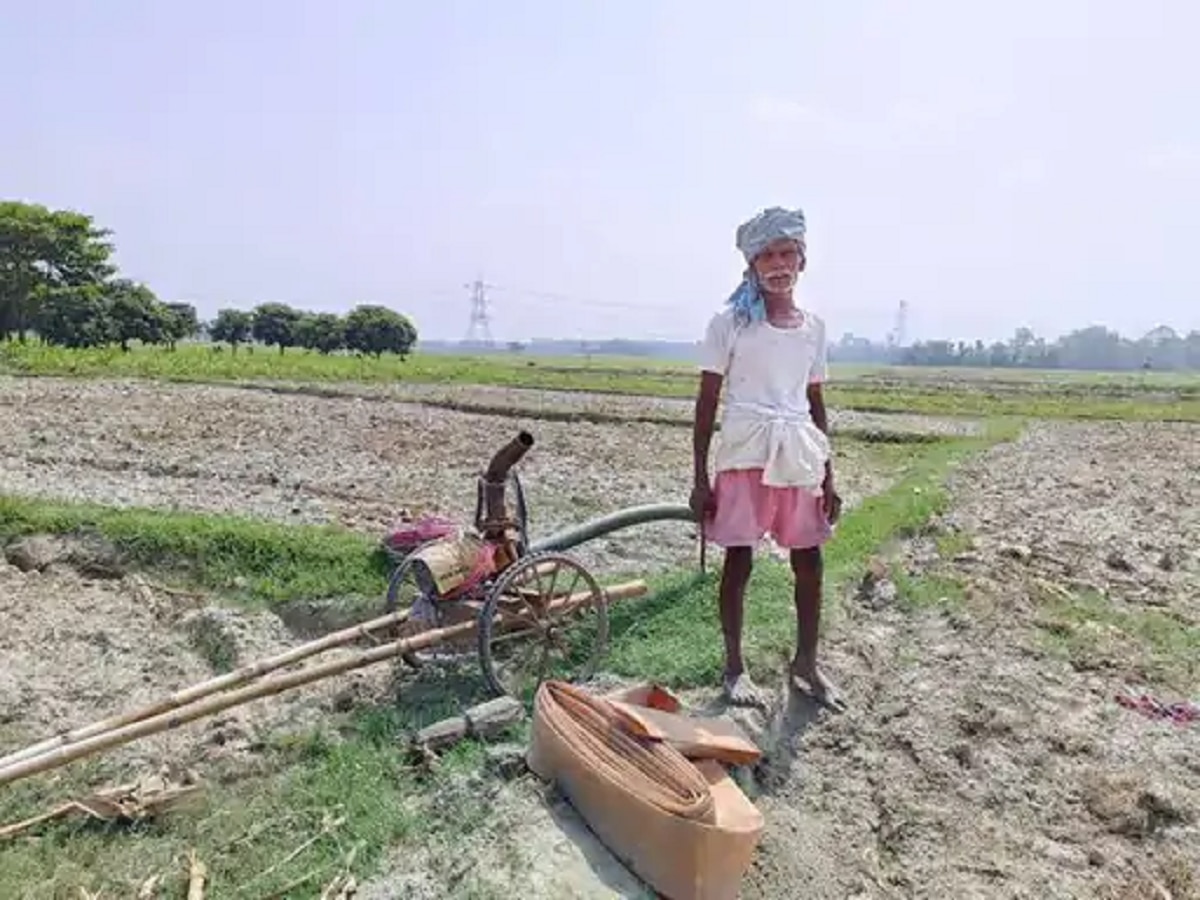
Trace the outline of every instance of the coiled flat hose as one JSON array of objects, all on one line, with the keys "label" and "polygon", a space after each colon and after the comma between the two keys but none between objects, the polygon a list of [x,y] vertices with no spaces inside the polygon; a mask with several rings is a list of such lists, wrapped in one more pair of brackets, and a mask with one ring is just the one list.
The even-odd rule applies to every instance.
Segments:
[{"label": "coiled flat hose", "polygon": [[625,730],[622,715],[611,704],[572,685],[558,681],[547,681],[541,685],[535,698],[535,715],[595,773],[669,814],[691,820],[711,820],[714,804],[709,786],[702,773],[677,750],[665,742],[639,740]]}]

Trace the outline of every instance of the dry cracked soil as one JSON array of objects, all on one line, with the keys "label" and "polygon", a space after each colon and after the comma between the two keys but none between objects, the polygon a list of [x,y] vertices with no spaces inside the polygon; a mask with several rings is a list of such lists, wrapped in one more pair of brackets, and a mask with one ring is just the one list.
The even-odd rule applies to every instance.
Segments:
[{"label": "dry cracked soil", "polygon": [[[736,714],[766,750],[766,759],[742,779],[766,816],[767,827],[743,895],[753,898],[1199,898],[1200,885],[1200,728],[1146,718],[1114,701],[1123,689],[1152,693],[1166,701],[1200,698],[1200,428],[1175,424],[1044,423],[972,460],[953,475],[951,507],[927,531],[883,552],[852,596],[840,597],[828,623],[826,661],[850,700],[844,714],[818,711],[782,691],[768,714]],[[0,395],[0,492],[254,514],[284,521],[341,521],[374,532],[390,521],[400,503],[463,515],[482,453],[510,437],[521,421],[434,409],[407,401],[269,394],[239,389],[11,380]],[[271,615],[234,614],[134,575],[101,579],[59,565],[35,574],[0,563],[0,611],[6,622],[0,683],[0,732],[5,748],[64,724],[80,724],[209,676],[214,651],[255,659],[295,641]],[[359,894],[372,898],[512,894],[538,899],[648,896],[645,890],[595,841],[561,801],[544,802],[536,784],[522,778],[495,788],[496,823],[477,844],[457,848],[453,871],[405,850]],[[529,492],[547,530],[579,520],[582,509],[609,507],[614,491],[636,503],[674,492],[687,460],[687,431],[671,426],[582,425],[531,420],[540,442],[526,464]],[[338,706],[345,691],[376,697],[388,688],[361,676],[127,746],[119,760],[141,767],[184,750],[197,765],[230,756],[250,761],[260,735]],[[665,564],[692,554],[691,541],[676,534],[668,546],[636,564]],[[885,474],[863,472],[855,484],[851,457],[841,467],[859,497],[887,483]],[[687,702],[711,710],[716,699],[698,691]]]}]

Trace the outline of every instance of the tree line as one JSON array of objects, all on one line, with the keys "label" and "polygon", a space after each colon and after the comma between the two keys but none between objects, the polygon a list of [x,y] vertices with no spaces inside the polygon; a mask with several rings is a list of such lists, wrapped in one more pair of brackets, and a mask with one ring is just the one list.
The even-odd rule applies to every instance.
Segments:
[{"label": "tree line", "polygon": [[0,200],[0,339],[26,341],[32,334],[49,344],[71,348],[118,346],[127,351],[133,342],[175,349],[177,342],[206,335],[215,342],[229,344],[232,350],[252,341],[278,347],[280,353],[292,346],[327,354],[345,350],[379,357],[384,353],[408,354],[417,341],[417,330],[409,318],[382,305],[360,305],[346,315],[304,312],[282,303],[263,303],[250,310],[222,309],[211,322],[202,323],[193,304],[161,301],[148,286],[120,276],[111,258],[115,250],[109,230],[97,226],[91,217],[72,210],[51,210],[42,205]]},{"label": "tree line", "polygon": [[1159,370],[1164,371],[1200,370],[1200,330],[1183,335],[1166,326],[1157,327],[1139,339],[1130,339],[1102,326],[1092,326],[1073,331],[1053,341],[1048,341],[1027,328],[1017,329],[1012,338],[1004,342],[928,340],[905,346],[875,342],[848,334],[831,348],[831,358],[841,362],[954,367],[1058,369],[1097,371]]},{"label": "tree line", "polygon": [[346,315],[304,312],[281,303],[263,303],[252,310],[222,309],[205,330],[212,341],[229,344],[234,353],[239,345],[254,341],[279,348],[280,353],[290,347],[298,347],[325,355],[344,350],[379,357],[384,353],[395,353],[405,358],[417,341],[416,329],[407,317],[386,307],[377,305],[359,305]]}]

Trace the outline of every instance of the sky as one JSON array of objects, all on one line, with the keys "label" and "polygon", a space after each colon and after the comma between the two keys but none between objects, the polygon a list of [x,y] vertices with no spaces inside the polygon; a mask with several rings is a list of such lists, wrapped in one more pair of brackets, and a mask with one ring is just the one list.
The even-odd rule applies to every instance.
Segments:
[{"label": "sky", "polygon": [[424,338],[459,339],[468,333],[470,282],[484,280],[495,339],[628,337],[695,340],[735,286],[745,265],[733,242],[736,226],[766,205],[801,207],[808,218],[808,263],[798,301],[823,315],[830,335],[885,336],[905,300],[908,338],[1003,339],[1024,325],[1048,337],[1096,323],[1135,337],[1160,324],[1200,330],[1200,268],[1194,264],[1200,205],[1200,76],[1195,47],[1200,5],[1190,1],[1020,0],[990,4],[945,0],[458,0],[208,0],[202,4],[163,0],[0,0],[0,74],[6,87],[0,127],[0,197],[83,211],[112,231],[122,274],[145,282],[164,300],[193,302],[206,318],[222,307],[280,301],[311,310],[345,311],[359,303],[381,303],[410,315]]}]

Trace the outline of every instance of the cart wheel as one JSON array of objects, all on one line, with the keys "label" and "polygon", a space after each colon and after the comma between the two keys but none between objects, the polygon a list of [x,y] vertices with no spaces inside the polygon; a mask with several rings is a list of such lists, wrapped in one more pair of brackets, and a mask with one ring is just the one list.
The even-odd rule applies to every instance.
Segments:
[{"label": "cart wheel", "polygon": [[[425,630],[442,626],[442,611],[438,603],[425,600],[415,578],[413,567],[415,553],[437,541],[432,541],[414,548],[393,571],[389,580],[385,600],[385,612],[389,614],[410,609],[410,619],[388,629],[387,636],[389,640],[399,640],[406,637],[411,637]],[[432,661],[433,655],[428,651],[418,651],[401,654],[401,659],[413,668],[420,668],[423,662]]]},{"label": "cart wheel", "polygon": [[590,573],[572,557],[554,552],[524,557],[508,568],[495,583],[480,613],[478,632],[480,662],[485,681],[494,693],[528,701],[541,682],[549,678],[577,683],[591,676],[607,649],[608,627],[607,598]]}]

